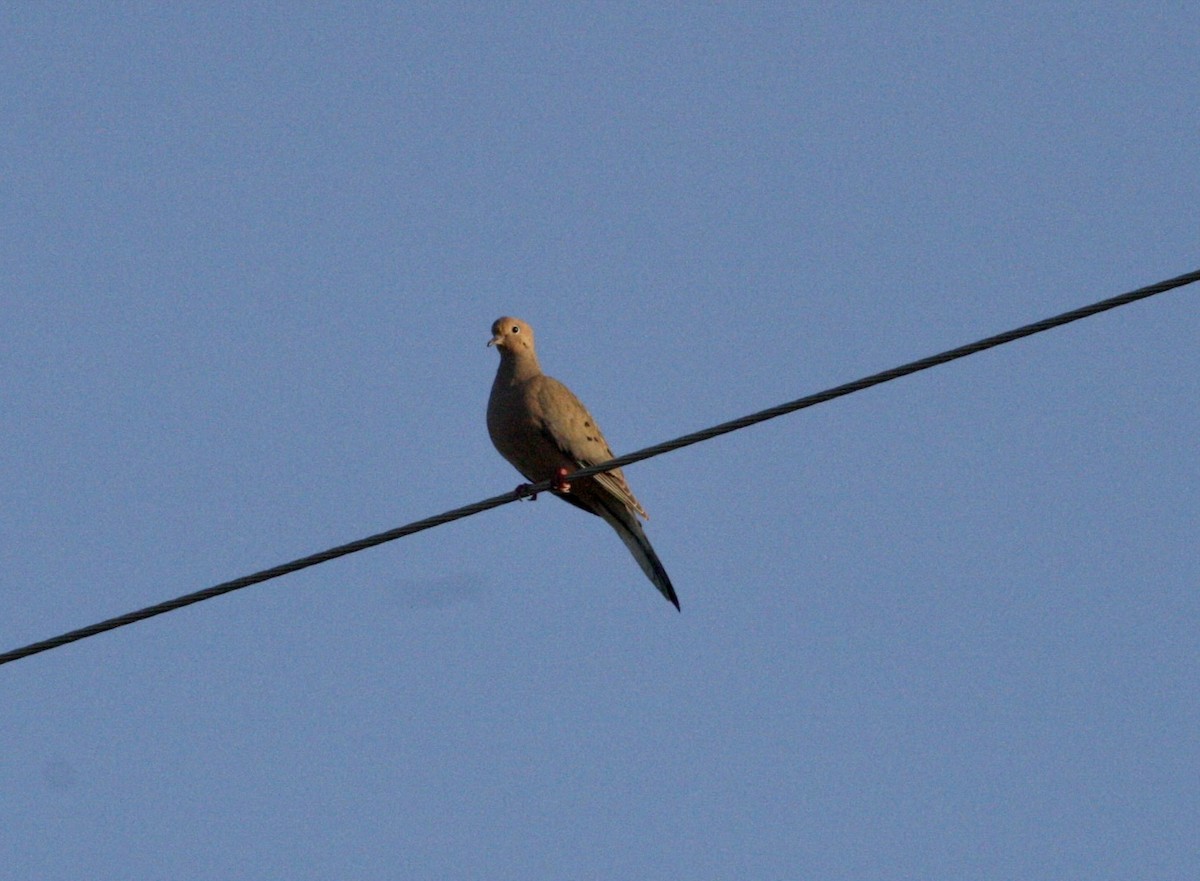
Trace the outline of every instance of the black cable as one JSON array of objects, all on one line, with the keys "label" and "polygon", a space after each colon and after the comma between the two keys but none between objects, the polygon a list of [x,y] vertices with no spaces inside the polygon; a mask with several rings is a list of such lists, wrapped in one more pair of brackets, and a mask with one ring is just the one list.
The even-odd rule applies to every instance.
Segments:
[{"label": "black cable", "polygon": [[[897,367],[839,386],[627,454],[577,471],[565,478],[568,482],[640,461],[933,367],[1198,281],[1200,270],[1182,275]],[[384,532],[248,575],[0,654],[0,665],[262,582],[509,503],[548,490],[552,482],[544,481],[458,508]]]},{"label": "black cable", "polygon": [[818,404],[927,369],[1047,330],[1195,282],[1200,280],[1200,269],[1189,273],[1057,315],[878,373],[786,403],[782,404],[631,453],[616,457],[602,464],[582,469],[569,476],[567,480],[585,477],[647,459]]}]

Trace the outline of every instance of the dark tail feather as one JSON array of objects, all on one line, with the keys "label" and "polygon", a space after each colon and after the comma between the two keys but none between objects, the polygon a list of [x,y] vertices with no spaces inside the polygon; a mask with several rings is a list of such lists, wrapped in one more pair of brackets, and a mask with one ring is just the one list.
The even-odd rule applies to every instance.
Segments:
[{"label": "dark tail feather", "polygon": [[598,514],[615,530],[649,579],[660,592],[680,611],[680,606],[676,593],[665,569],[655,552],[635,515],[617,499],[605,499],[599,506]]}]

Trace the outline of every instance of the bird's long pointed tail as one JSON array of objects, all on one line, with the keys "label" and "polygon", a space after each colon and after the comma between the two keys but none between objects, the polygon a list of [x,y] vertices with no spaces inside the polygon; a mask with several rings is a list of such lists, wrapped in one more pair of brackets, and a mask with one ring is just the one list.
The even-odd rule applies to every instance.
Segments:
[{"label": "bird's long pointed tail", "polygon": [[600,504],[598,513],[618,534],[645,574],[658,590],[680,611],[680,606],[677,596],[666,570],[656,554],[636,516],[616,499],[607,499]]}]

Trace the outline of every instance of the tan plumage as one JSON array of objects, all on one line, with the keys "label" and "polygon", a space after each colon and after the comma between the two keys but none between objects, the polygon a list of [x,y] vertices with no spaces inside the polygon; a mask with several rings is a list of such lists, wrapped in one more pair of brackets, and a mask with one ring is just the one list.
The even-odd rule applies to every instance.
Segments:
[{"label": "tan plumage", "polygon": [[[561,467],[570,472],[614,458],[612,452],[590,413],[564,384],[542,373],[535,351],[532,328],[522,320],[505,316],[492,324],[492,337],[488,344],[500,352],[500,363],[492,388],[487,411],[488,431],[497,450],[528,480],[535,483],[551,479]],[[678,608],[679,603],[671,582],[636,517],[648,518],[619,469],[572,483],[569,493],[555,493],[560,498],[584,510],[602,517],[618,534],[653,584]]]}]

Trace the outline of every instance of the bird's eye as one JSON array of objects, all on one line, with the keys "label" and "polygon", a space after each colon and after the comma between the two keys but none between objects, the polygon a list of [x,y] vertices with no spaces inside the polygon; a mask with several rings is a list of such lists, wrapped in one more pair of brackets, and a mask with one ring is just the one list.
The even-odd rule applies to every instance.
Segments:
[{"label": "bird's eye", "polygon": [[519,334],[520,330],[519,326],[514,325],[512,328],[512,333],[515,334]]}]

